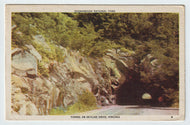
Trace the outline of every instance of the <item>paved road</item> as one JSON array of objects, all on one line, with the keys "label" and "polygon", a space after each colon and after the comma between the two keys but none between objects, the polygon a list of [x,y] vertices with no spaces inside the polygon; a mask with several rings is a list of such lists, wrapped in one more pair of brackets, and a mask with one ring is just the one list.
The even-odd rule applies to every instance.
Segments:
[{"label": "paved road", "polygon": [[142,106],[132,105],[134,106],[127,105],[129,106],[112,105],[114,106],[106,106],[99,109],[94,110],[79,114],[82,115],[98,115],[96,116],[105,115],[178,115],[178,111],[180,110],[174,108],[158,107]]}]

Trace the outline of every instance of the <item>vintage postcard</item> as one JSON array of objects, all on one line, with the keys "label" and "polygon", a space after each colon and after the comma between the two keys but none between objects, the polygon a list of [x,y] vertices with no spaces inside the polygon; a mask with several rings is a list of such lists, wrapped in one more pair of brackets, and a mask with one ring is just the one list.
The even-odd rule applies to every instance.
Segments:
[{"label": "vintage postcard", "polygon": [[149,6],[141,5],[136,6],[118,5],[6,5],[6,22],[6,89],[6,120],[41,120],[98,121],[156,121],[169,121],[184,120],[185,116],[185,68],[184,55],[185,42],[184,29],[185,25],[184,20],[184,6],[160,6],[154,5]]}]

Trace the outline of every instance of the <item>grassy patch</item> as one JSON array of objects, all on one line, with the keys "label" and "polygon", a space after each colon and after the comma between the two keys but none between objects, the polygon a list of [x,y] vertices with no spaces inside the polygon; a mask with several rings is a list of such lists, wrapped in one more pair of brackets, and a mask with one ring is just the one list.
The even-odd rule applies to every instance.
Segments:
[{"label": "grassy patch", "polygon": [[97,109],[96,99],[94,95],[92,94],[94,93],[92,93],[87,90],[85,92],[84,90],[82,94],[78,96],[78,101],[74,104],[66,108],[67,109],[61,108],[54,108],[50,110],[50,115],[71,115],[77,113],[83,112],[95,109]]}]

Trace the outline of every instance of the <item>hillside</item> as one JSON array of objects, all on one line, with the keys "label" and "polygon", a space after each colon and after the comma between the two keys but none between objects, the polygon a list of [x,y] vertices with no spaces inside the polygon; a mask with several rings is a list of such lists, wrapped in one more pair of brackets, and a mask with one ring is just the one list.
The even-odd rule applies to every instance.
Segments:
[{"label": "hillside", "polygon": [[[166,106],[178,107],[179,95],[179,43],[178,14],[172,13],[117,13],[12,13],[12,72],[11,76],[12,94],[12,113],[24,115],[35,115],[39,114],[43,115],[54,114],[70,114],[95,109],[101,106],[118,104],[119,105],[126,105],[130,104],[139,105]],[[141,97],[147,92],[151,97],[148,101]]]}]

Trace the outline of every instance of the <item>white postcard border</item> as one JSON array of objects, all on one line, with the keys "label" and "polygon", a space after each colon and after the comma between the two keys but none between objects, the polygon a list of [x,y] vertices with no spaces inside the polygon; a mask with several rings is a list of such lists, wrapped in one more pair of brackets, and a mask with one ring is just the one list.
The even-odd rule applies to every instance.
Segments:
[{"label": "white postcard border", "polygon": [[[189,67],[188,65],[189,63],[189,58],[187,56],[189,56],[188,54],[189,50],[187,50],[187,48],[189,48],[190,47],[188,42],[184,43],[182,44],[186,44],[186,48],[185,53],[186,51],[186,76],[189,76],[189,69],[188,71]],[[3,48],[5,44],[5,42],[3,43],[1,42],[0,44],[2,48],[0,52],[2,56],[0,57],[4,57],[5,52],[7,48]],[[189,101],[188,97],[186,100],[186,117],[190,116],[189,115],[188,110],[189,112],[189,105],[188,107]],[[187,81],[190,81],[189,78],[186,77],[186,88],[187,86],[186,91],[187,89],[186,94],[186,96],[189,97],[188,95],[189,95],[188,89],[189,85],[189,82]],[[186,33],[188,32],[189,34],[189,29],[186,27],[189,26],[189,22],[188,24],[187,21],[189,21],[189,17],[187,18],[186,16],[185,20],[186,18],[186,24],[184,27],[186,28]],[[2,111],[4,110],[3,107],[5,108],[5,103],[1,101],[0,104],[0,111]],[[183,5],[186,5],[185,10],[186,8],[186,13],[187,15],[187,10],[188,10],[190,9],[186,7],[188,6],[189,8],[189,4],[183,2]],[[4,66],[8,63],[5,63],[1,62],[1,68],[2,69],[5,69],[5,67],[3,67],[2,66]],[[5,90],[4,87],[0,87],[1,93],[6,91]],[[4,32],[3,34],[1,29],[1,39],[3,39],[5,35]],[[186,39],[184,39],[184,41],[187,40],[185,41],[189,40],[189,36],[186,35]],[[2,80],[1,85],[4,86],[5,82],[6,81]],[[185,74],[185,70],[184,72],[183,70],[181,75],[184,76]],[[0,117],[4,116],[5,115],[1,112]],[[183,77],[183,78],[179,80],[182,81],[180,80],[184,81],[185,79],[185,77]],[[4,121],[3,123],[7,124],[8,122],[3,119]],[[5,26],[1,21],[1,26],[5,27],[3,26]],[[184,50],[184,48],[182,47],[180,47],[180,50]],[[4,13],[2,14],[3,11],[1,11],[1,16],[2,15],[4,16]],[[1,76],[5,76],[7,74],[1,74]],[[4,98],[2,95],[0,98],[2,101],[2,97],[4,100]],[[181,58],[180,60],[185,60],[185,58]],[[182,68],[185,67],[185,65],[182,65]],[[8,1],[7,3],[11,3],[10,2],[9,0]],[[183,96],[184,98],[182,99],[185,99],[185,95]],[[185,55],[180,55],[180,57],[183,56]],[[181,104],[179,105],[185,105],[183,104],[179,103]],[[36,120],[41,120],[37,118]],[[181,88],[180,91],[182,91]],[[183,91],[185,90],[184,88]],[[4,95],[6,94],[1,94]],[[0,9],[2,10],[2,8]],[[6,70],[2,70],[4,71]],[[47,120],[49,120],[48,118]],[[162,120],[164,120],[163,118]],[[14,123],[13,121],[12,123]]]}]

